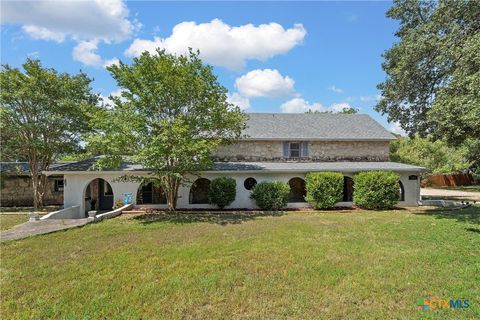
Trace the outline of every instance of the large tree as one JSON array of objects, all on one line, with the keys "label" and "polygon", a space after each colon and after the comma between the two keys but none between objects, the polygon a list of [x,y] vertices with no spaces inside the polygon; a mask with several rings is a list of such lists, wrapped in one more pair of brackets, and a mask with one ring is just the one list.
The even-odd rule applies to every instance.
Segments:
[{"label": "large tree", "polygon": [[[239,138],[244,127],[246,118],[239,108],[227,102],[227,90],[220,85],[210,66],[203,64],[197,53],[191,51],[186,55],[172,55],[158,49],[154,55],[146,52],[134,59],[131,65],[122,63],[107,67],[122,92],[120,97],[112,97],[115,105],[105,109],[103,115],[97,119],[98,133],[88,140],[88,147],[95,153],[103,152],[106,156],[98,161],[98,167],[117,167],[125,156],[151,170],[152,174],[148,177],[149,181],[156,180],[166,196],[169,210],[175,210],[179,186],[186,181],[187,175],[212,167],[211,155],[220,144],[230,142]],[[144,179],[131,175],[128,179]]]},{"label": "large tree", "polygon": [[0,77],[0,110],[2,159],[28,161],[33,188],[34,210],[38,209],[42,204],[46,183],[46,179],[42,172],[49,169],[51,163],[66,154],[72,153],[79,149],[82,135],[88,131],[89,116],[97,102],[97,96],[91,93],[90,80],[83,72],[73,76],[66,73],[58,73],[55,69],[43,68],[39,60],[28,59],[23,65],[23,71],[6,65],[2,66]]},{"label": "large tree", "polygon": [[378,102],[376,109],[384,114],[388,114],[389,121],[398,121],[403,129],[412,136],[416,134],[423,136],[431,135],[435,138],[445,139],[452,144],[462,143],[467,139],[480,139],[480,1],[463,0],[424,1],[418,0],[395,0],[394,5],[387,13],[388,17],[398,20],[400,25],[396,35],[400,40],[384,54],[383,68],[387,75],[385,81],[379,85],[383,99]]}]

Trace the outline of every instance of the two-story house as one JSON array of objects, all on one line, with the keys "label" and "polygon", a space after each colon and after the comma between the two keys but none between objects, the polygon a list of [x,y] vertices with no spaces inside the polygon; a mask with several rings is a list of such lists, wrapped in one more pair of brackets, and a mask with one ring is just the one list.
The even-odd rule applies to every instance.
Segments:
[{"label": "two-story house", "polygon": [[[222,146],[213,156],[215,164],[211,170],[200,172],[198,176],[190,177],[191,182],[180,187],[177,207],[186,209],[199,208],[213,208],[208,203],[207,190],[211,180],[220,176],[233,177],[237,183],[237,196],[229,208],[255,208],[255,203],[250,197],[251,190],[258,182],[275,180],[289,183],[291,190],[289,208],[309,207],[304,199],[305,191],[305,176],[308,172],[329,171],[341,172],[344,176],[344,189],[343,200],[337,206],[351,206],[354,187],[352,177],[356,172],[374,170],[391,170],[399,173],[400,206],[416,206],[420,198],[420,181],[419,176],[425,168],[399,163],[389,162],[389,142],[395,137],[367,115],[251,113],[243,138],[234,144]],[[46,174],[63,174],[65,179],[64,188],[64,207],[79,205],[82,213],[89,211],[93,200],[95,208],[105,210],[111,208],[115,200],[130,196],[134,204],[141,207],[166,207],[166,201],[161,191],[150,184],[142,185],[138,182],[121,182],[114,180],[122,175],[145,175],[149,172],[137,164],[125,163],[120,169],[109,171],[93,171],[92,166],[96,159],[91,159],[57,167]]]}]

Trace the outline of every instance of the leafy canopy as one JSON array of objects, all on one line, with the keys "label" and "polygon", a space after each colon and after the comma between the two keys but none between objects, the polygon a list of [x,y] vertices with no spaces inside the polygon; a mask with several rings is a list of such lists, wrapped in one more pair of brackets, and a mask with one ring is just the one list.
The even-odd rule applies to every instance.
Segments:
[{"label": "leafy canopy", "polygon": [[379,101],[376,107],[377,111],[387,114],[390,121],[398,121],[403,129],[411,135],[418,134],[422,137],[432,133],[435,139],[441,138],[452,144],[463,143],[467,138],[480,140],[480,2],[467,0],[431,1],[409,0],[404,1],[396,0],[393,7],[387,12],[387,16],[399,21],[400,27],[396,34],[400,40],[384,54],[384,62],[382,66],[387,75],[386,80],[378,86],[382,93],[383,99]]},{"label": "leafy canopy", "polygon": [[435,174],[449,174],[468,169],[471,164],[465,156],[466,152],[465,148],[456,148],[448,146],[446,142],[439,140],[433,141],[428,138],[422,138],[418,137],[413,138],[397,137],[398,138],[390,143],[390,158],[392,161],[405,163],[422,166],[430,169]]},{"label": "leafy canopy", "polygon": [[115,106],[106,109],[95,119],[99,131],[88,139],[88,147],[95,153],[101,153],[107,155],[98,162],[100,167],[108,166],[112,167],[119,166],[123,156],[130,156],[133,161],[142,165],[152,171],[154,176],[159,178],[170,208],[174,209],[179,184],[185,179],[186,175],[210,168],[212,164],[211,155],[220,144],[228,143],[239,138],[245,125],[246,116],[239,108],[227,102],[226,89],[220,85],[210,66],[202,64],[197,52],[190,51],[188,55],[173,56],[160,49],[153,54],[146,52],[134,59],[131,65],[121,63],[107,68],[116,81],[122,92],[120,97],[111,97]]},{"label": "leafy canopy", "polygon": [[65,73],[58,73],[55,69],[43,68],[39,60],[27,59],[23,66],[24,71],[4,65],[0,74],[0,112],[1,132],[0,137],[2,149],[1,158],[8,161],[21,160],[28,161],[33,182],[35,208],[41,205],[45,183],[43,178],[37,178],[40,172],[48,169],[51,163],[65,155],[78,151],[81,147],[82,136],[90,130],[89,123],[90,115],[94,113],[98,98],[97,95],[92,94],[90,84],[92,80],[83,73],[72,75]]}]

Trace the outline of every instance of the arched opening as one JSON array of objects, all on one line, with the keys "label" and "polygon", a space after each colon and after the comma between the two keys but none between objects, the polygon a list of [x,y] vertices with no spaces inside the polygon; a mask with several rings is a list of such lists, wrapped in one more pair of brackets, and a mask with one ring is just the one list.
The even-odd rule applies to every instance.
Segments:
[{"label": "arched opening", "polygon": [[210,183],[210,180],[209,180],[205,178],[198,178],[192,185],[190,189],[189,198],[189,203],[192,204],[207,204],[209,203],[208,198],[208,191]]},{"label": "arched opening", "polygon": [[289,180],[288,183],[290,187],[289,202],[306,202],[304,197],[306,196],[306,186],[305,182],[306,181],[301,178],[296,177]]},{"label": "arched opening", "polygon": [[154,184],[152,181],[148,183],[142,183],[139,187],[137,193],[137,204],[167,204],[166,197],[162,189]]},{"label": "arched opening", "polygon": [[245,189],[248,190],[252,190],[255,186],[257,183],[256,179],[252,178],[254,177],[250,177],[246,179],[245,178],[244,185]]},{"label": "arched opening", "polygon": [[346,202],[352,202],[353,200],[353,180],[351,177],[345,176],[344,175],[343,194],[343,201]]},{"label": "arched opening", "polygon": [[403,184],[400,180],[398,183],[399,183],[399,201],[405,201],[405,192]]},{"label": "arched opening", "polygon": [[110,184],[105,180],[101,178],[96,178],[89,183],[86,188],[84,193],[85,205],[85,213],[92,210],[110,210],[113,208],[114,200],[113,190]]}]

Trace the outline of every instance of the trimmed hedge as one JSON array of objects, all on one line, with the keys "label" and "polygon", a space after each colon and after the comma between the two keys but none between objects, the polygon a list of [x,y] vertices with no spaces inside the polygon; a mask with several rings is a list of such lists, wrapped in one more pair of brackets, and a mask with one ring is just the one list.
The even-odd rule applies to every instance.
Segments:
[{"label": "trimmed hedge", "polygon": [[344,178],[342,174],[337,172],[315,172],[306,174],[306,189],[307,193],[305,199],[311,205],[316,209],[325,209],[333,207],[335,204],[343,199],[343,188]]},{"label": "trimmed hedge", "polygon": [[228,177],[220,177],[212,180],[209,186],[208,194],[209,202],[217,206],[221,209],[231,204],[235,200],[236,194],[236,183],[235,179]]},{"label": "trimmed hedge", "polygon": [[400,188],[399,183],[400,177],[397,173],[390,171],[370,171],[366,172],[360,172],[354,176],[354,189],[353,200],[355,205],[368,209],[386,209],[391,208],[398,203],[400,194]]},{"label": "trimmed hedge", "polygon": [[277,181],[271,182],[262,182],[256,185],[253,189],[250,197],[255,200],[257,206],[263,210],[271,210],[276,211],[286,207],[288,201],[290,189],[288,183]]}]

